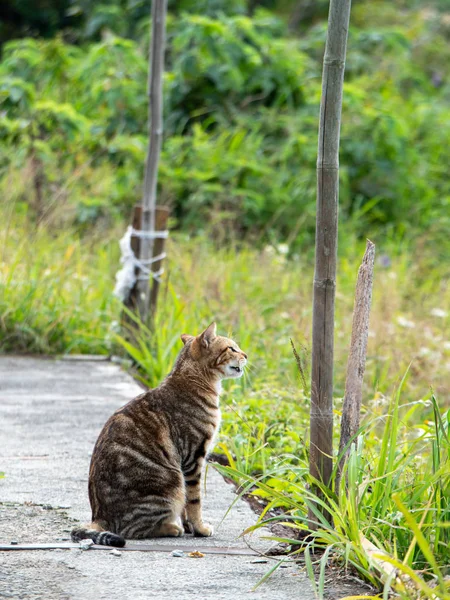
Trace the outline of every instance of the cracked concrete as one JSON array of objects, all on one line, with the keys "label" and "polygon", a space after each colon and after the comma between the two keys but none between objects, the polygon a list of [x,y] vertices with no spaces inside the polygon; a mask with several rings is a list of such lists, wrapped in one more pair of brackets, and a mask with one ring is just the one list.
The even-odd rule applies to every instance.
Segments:
[{"label": "cracked concrete", "polygon": [[[0,543],[33,543],[67,540],[73,522],[90,522],[90,512],[87,494],[87,478],[91,451],[102,426],[112,412],[142,391],[138,385],[117,366],[106,361],[73,361],[6,356],[0,358],[0,471],[5,471],[5,478],[0,481]],[[202,558],[174,557],[166,553],[123,552],[119,557],[106,552],[73,550],[0,552],[0,597],[51,600],[129,598],[135,600],[158,598],[182,600],[197,597],[207,600],[237,600],[249,594],[256,600],[276,600],[286,598],[312,600],[314,595],[306,576],[292,563],[287,563],[254,592],[250,592],[273,563],[255,562],[252,556],[206,555]],[[176,545],[182,550],[185,545],[247,547],[238,535],[257,518],[245,502],[237,501],[224,519],[228,509],[236,498],[234,491],[211,466],[208,470],[204,515],[217,529],[214,537],[206,539],[186,537],[177,540]],[[271,544],[259,534],[248,539],[251,546],[263,550]],[[174,540],[166,539],[157,542],[174,546]]]}]

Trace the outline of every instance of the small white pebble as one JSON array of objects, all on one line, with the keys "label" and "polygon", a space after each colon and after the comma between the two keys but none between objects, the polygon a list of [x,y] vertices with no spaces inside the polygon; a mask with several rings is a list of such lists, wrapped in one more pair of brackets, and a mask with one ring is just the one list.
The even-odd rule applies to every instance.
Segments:
[{"label": "small white pebble", "polygon": [[117,556],[121,556],[122,554],[122,552],[115,548],[113,549],[109,552],[110,555]]},{"label": "small white pebble", "polygon": [[92,539],[84,539],[79,542],[79,548],[82,550],[89,550],[90,548],[94,543]]},{"label": "small white pebble", "polygon": [[171,556],[176,557],[182,557],[184,556],[184,552],[180,550],[175,550],[171,552]]}]

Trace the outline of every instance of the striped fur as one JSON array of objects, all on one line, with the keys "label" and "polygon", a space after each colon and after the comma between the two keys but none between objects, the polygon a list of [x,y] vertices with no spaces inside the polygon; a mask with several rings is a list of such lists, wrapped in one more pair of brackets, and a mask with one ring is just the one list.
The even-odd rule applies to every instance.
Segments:
[{"label": "striped fur", "polygon": [[91,539],[95,544],[100,545],[119,547],[124,547],[126,542],[124,538],[116,534],[105,531],[98,531],[94,529],[84,528],[80,528],[78,529],[74,529],[71,533],[71,537],[74,542],[78,542],[87,539]]},{"label": "striped fur", "polygon": [[71,536],[75,542],[88,537],[98,544],[123,547],[126,538],[133,539],[167,536],[180,536],[187,531],[199,536],[211,536],[213,528],[202,520],[200,486],[203,463],[220,425],[219,393],[222,379],[241,376],[248,356],[230,339],[216,335],[216,327],[214,323],[198,336],[182,335],[183,347],[173,369],[160,386],[139,396],[117,411],[106,423],[96,443],[92,456],[89,477],[89,495],[92,511],[92,523],[87,527],[74,529]]}]

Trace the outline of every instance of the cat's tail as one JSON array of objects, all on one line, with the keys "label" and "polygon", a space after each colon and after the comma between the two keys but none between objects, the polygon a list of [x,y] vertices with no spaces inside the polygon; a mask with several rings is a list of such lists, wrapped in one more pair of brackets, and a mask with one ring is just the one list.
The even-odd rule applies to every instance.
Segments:
[{"label": "cat's tail", "polygon": [[122,536],[106,531],[100,529],[97,523],[92,523],[91,526],[82,527],[73,529],[71,533],[71,538],[73,542],[79,542],[85,539],[90,539],[95,543],[93,544],[117,547],[121,548],[125,546],[126,542]]}]

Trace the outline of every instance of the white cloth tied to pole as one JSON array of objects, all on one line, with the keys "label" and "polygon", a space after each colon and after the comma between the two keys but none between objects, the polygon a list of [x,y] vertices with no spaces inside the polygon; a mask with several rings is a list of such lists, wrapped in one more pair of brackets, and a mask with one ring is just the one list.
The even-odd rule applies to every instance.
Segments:
[{"label": "white cloth tied to pole", "polygon": [[141,239],[167,239],[169,231],[150,231],[136,230],[130,226],[131,234],[132,237],[137,237]]},{"label": "white cloth tied to pole", "polygon": [[[147,260],[140,261],[135,255],[131,247],[131,236],[148,239],[164,239],[168,238],[168,231],[149,232],[136,230],[129,225],[127,230],[119,242],[121,253],[121,257],[120,261],[123,266],[116,274],[116,283],[113,294],[123,302],[125,302],[129,296],[135,284],[137,279],[147,279],[151,277],[161,283],[161,277],[164,272],[163,267],[154,273],[149,267],[150,265],[164,259],[167,253],[163,252]],[[136,269],[138,269],[138,275],[136,275]]]}]

